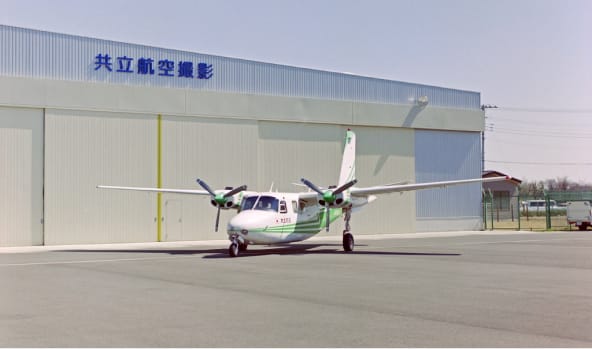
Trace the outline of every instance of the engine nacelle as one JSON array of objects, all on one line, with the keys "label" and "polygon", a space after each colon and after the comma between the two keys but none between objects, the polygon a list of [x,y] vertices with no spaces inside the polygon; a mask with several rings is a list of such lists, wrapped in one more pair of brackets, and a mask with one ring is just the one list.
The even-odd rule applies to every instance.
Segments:
[{"label": "engine nacelle", "polygon": [[227,188],[223,190],[215,190],[216,197],[213,197],[210,202],[212,206],[222,209],[226,210],[231,209],[238,209],[240,206],[243,194],[242,191],[236,194],[226,198],[223,198],[223,195],[231,190],[233,188]]},{"label": "engine nacelle", "polygon": [[331,208],[342,208],[350,205],[351,203],[351,197],[349,193],[350,192],[344,192],[340,193],[335,196],[335,200],[332,202],[327,202],[323,196],[319,196],[318,203],[322,206],[328,206]]}]

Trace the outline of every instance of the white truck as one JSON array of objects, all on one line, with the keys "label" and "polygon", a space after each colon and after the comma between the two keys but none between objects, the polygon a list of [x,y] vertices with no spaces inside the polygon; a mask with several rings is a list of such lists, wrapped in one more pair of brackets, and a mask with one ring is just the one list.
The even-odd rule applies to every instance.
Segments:
[{"label": "white truck", "polygon": [[574,224],[582,231],[587,230],[587,227],[592,225],[592,209],[590,203],[587,201],[576,201],[572,202],[567,202],[567,220],[569,225]]}]

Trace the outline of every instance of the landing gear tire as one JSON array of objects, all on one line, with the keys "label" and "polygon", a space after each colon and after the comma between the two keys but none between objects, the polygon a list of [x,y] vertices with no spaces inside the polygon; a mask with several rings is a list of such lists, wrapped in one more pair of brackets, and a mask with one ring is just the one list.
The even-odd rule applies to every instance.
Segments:
[{"label": "landing gear tire", "polygon": [[229,256],[232,257],[237,257],[239,253],[239,244],[236,242],[232,242],[229,247],[228,252],[229,250]]},{"label": "landing gear tire", "polygon": [[248,244],[246,243],[239,243],[239,247],[238,247],[240,252],[245,252],[247,250],[248,246]]},{"label": "landing gear tire", "polygon": [[343,247],[345,252],[349,252],[353,251],[354,247],[354,238],[352,234],[350,232],[344,231],[343,238]]}]

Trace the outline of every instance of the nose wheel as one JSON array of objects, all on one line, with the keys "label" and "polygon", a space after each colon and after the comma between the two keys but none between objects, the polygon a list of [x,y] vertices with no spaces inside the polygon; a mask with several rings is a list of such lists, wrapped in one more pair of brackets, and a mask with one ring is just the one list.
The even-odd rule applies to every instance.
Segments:
[{"label": "nose wheel", "polygon": [[242,252],[243,252],[247,250],[248,243],[242,237],[235,235],[234,235],[230,237],[230,239],[231,243],[228,249],[229,256],[232,257],[237,257],[241,251]]},{"label": "nose wheel", "polygon": [[239,246],[238,242],[234,242],[234,240],[230,245],[228,250],[229,252],[229,256],[232,257],[237,257],[239,253]]}]

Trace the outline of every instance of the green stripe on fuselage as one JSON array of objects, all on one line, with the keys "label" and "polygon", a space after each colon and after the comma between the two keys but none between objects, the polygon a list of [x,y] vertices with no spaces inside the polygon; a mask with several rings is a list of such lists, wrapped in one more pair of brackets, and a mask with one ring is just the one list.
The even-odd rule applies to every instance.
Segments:
[{"label": "green stripe on fuselage", "polygon": [[[287,224],[264,228],[258,229],[251,229],[252,232],[269,233],[285,233],[290,234],[294,233],[311,234],[315,234],[319,232],[326,226],[325,213],[325,209],[322,209],[319,213],[319,219],[299,222],[295,224]],[[330,209],[330,222],[333,222],[342,216],[342,208],[336,208],[334,209]]]}]

